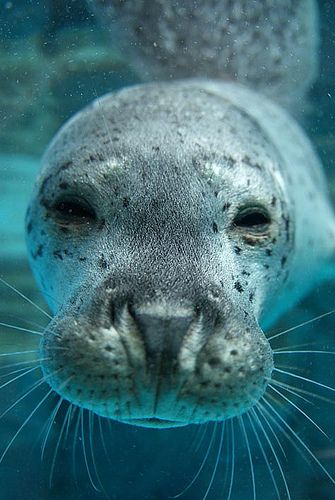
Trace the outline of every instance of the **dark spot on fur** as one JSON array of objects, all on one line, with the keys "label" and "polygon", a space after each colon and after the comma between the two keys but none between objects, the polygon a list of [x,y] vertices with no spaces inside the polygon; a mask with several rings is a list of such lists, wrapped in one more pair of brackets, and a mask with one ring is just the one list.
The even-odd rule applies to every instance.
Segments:
[{"label": "dark spot on fur", "polygon": [[287,217],[283,216],[283,218],[285,225],[286,236],[286,240],[289,241],[289,236],[290,238],[289,231],[290,225],[290,221],[289,217]]},{"label": "dark spot on fur", "polygon": [[129,206],[129,201],[131,200],[127,197],[126,197],[124,198],[123,199],[123,207],[125,207],[125,208]]},{"label": "dark spot on fur", "polygon": [[55,250],[53,253],[54,257],[60,260],[64,260],[62,259],[64,258],[62,253],[61,250]]},{"label": "dark spot on fur", "polygon": [[27,230],[28,234],[30,234],[32,230],[33,226],[32,222],[30,220],[27,226]]},{"label": "dark spot on fur", "polygon": [[249,301],[252,302],[253,302],[254,298],[254,294],[252,291],[249,295]]},{"label": "dark spot on fur", "polygon": [[99,265],[102,269],[106,269],[108,267],[108,263],[106,259],[105,260],[104,256],[101,256],[99,261]]},{"label": "dark spot on fur", "polygon": [[243,288],[240,282],[238,281],[234,283],[234,286],[236,290],[240,293],[244,292],[243,291]]},{"label": "dark spot on fur", "polygon": [[234,250],[237,255],[241,253],[242,249],[238,246],[236,246],[235,245]]},{"label": "dark spot on fur", "polygon": [[220,358],[216,357],[214,357],[209,359],[208,364],[212,367],[217,366],[221,364],[221,362]]},{"label": "dark spot on fur", "polygon": [[251,273],[245,270],[243,270],[242,273],[242,275],[249,276],[251,275]]},{"label": "dark spot on fur", "polygon": [[34,256],[37,257],[42,257],[43,253],[43,245],[41,244],[39,245],[38,246]]},{"label": "dark spot on fur", "polygon": [[59,185],[60,189],[67,189],[68,187],[68,183],[66,182],[60,182]]},{"label": "dark spot on fur", "polygon": [[275,196],[273,196],[271,202],[271,206],[275,207],[274,206],[276,205],[277,199]]},{"label": "dark spot on fur", "polygon": [[272,254],[272,249],[267,248],[265,251],[265,252],[267,256],[271,256]]},{"label": "dark spot on fur", "polygon": [[229,209],[231,205],[232,204],[228,202],[223,205],[223,209],[221,210],[225,211]]},{"label": "dark spot on fur", "polygon": [[52,178],[54,174],[49,174],[43,181],[41,185],[40,192],[41,193],[43,193],[45,189],[46,185],[51,178]]},{"label": "dark spot on fur", "polygon": [[74,164],[73,163],[72,161],[68,161],[66,162],[60,166],[59,170],[57,171],[59,172],[67,169]]},{"label": "dark spot on fur", "polygon": [[213,226],[213,231],[214,233],[218,233],[218,227],[216,222],[213,222],[212,228]]},{"label": "dark spot on fur", "polygon": [[262,166],[258,163],[256,162],[252,162],[249,156],[247,155],[245,155],[242,160],[244,163],[251,167],[256,168],[260,170],[262,170]]},{"label": "dark spot on fur", "polygon": [[281,261],[281,267],[284,267],[286,263],[287,259],[287,256],[282,256]]}]

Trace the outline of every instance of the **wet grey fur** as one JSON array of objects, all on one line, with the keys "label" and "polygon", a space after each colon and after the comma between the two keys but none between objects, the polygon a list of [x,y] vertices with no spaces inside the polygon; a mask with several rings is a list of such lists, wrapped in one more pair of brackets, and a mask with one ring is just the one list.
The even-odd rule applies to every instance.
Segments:
[{"label": "wet grey fur", "polygon": [[[319,162],[303,132],[287,114],[264,98],[235,84],[191,80],[132,87],[99,99],[68,122],[55,137],[45,155],[27,216],[27,239],[33,271],[55,315],[42,341],[43,369],[51,386],[68,400],[105,416],[134,424],[160,427],[219,420],[241,414],[254,405],[264,392],[273,368],[271,348],[261,328],[273,322],[327,275],[334,248],[334,220]],[[261,205],[270,213],[271,223],[265,235],[258,236],[236,226],[234,222],[242,208]],[[70,198],[84,200],[94,209],[95,218],[64,221],[57,208],[60,202]]]},{"label": "wet grey fur", "polygon": [[235,80],[257,90],[286,105],[290,105],[305,94],[317,76],[319,44],[317,6],[315,0],[216,0],[212,1],[202,0],[146,0],[108,1],[88,0],[88,4],[111,33],[113,45],[117,45],[137,69],[140,78],[147,80],[162,79],[166,80],[194,76]]}]

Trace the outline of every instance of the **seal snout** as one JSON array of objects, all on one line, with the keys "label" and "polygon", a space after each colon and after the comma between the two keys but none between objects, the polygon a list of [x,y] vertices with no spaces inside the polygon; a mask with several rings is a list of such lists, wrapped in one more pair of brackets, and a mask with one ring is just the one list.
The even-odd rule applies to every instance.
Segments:
[{"label": "seal snout", "polygon": [[101,415],[137,425],[158,427],[184,425],[228,418],[246,411],[255,404],[264,392],[271,375],[273,364],[271,349],[256,321],[248,318],[248,324],[243,314],[227,306],[225,314],[223,310],[214,321],[206,307],[196,308],[187,301],[176,303],[160,300],[147,303],[141,302],[129,305],[126,301],[114,307],[115,315],[109,316],[110,300],[100,303],[69,311],[60,320],[56,317],[51,328],[46,332],[42,342],[42,357],[48,358],[43,367],[47,380],[54,389],[71,402],[89,409]]}]

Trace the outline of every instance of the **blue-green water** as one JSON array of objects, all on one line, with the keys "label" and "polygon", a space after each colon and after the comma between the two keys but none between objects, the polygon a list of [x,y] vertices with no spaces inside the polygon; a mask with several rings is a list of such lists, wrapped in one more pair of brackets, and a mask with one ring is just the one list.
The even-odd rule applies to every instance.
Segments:
[{"label": "blue-green water", "polygon": [[[41,386],[0,417],[0,456],[6,449],[9,442],[16,437],[0,465],[0,499],[103,499],[103,494],[96,491],[92,483],[101,490],[95,467],[110,497],[118,500],[143,499],[164,499],[179,493],[195,480],[181,498],[196,500],[203,498],[217,468],[208,498],[226,498],[233,471],[234,477],[232,499],[253,498],[250,460],[238,422],[234,423],[235,448],[233,448],[230,424],[226,427],[221,450],[222,427],[213,425],[161,431],[147,430],[94,419],[93,444],[91,449],[89,419],[85,413],[83,436],[80,422],[75,415],[62,440],[58,442],[67,408],[60,408],[47,440],[43,461],[41,456],[48,420],[57,403],[57,398],[49,398],[36,412],[18,435],[15,434],[48,391]],[[0,118],[0,277],[46,309],[29,273],[24,244],[23,220],[25,208],[42,153],[56,130],[66,119],[98,95],[140,80],[89,12],[80,1],[21,2],[0,2]],[[334,2],[319,2],[321,23],[320,75],[311,92],[302,117],[302,123],[313,141],[323,162],[331,193],[335,194],[334,159],[335,67]],[[332,440],[335,436],[334,399],[332,392],[296,380],[296,387],[320,395],[319,399],[302,392],[295,402],[329,435],[330,441],[300,412],[288,404],[281,407],[282,414],[330,474],[335,475],[335,447]],[[279,445],[270,429],[266,428],[291,492],[292,500],[335,498],[335,487],[301,443],[288,438],[274,423],[269,422],[280,441]],[[47,318],[5,285],[0,284],[0,321],[40,331],[47,322]],[[273,329],[279,331],[334,309],[335,285],[329,284],[318,289]],[[297,331],[276,345],[306,345],[306,349],[334,350],[334,318],[330,316]],[[335,364],[331,355],[305,355],[301,357],[283,357],[282,364],[289,367],[295,366],[295,373],[312,378],[330,386],[335,386]],[[265,499],[278,498],[261,448],[251,428],[249,432],[258,498]],[[35,349],[39,336],[3,327],[0,333],[1,353]],[[0,415],[24,394],[40,376],[38,369],[0,389]],[[22,361],[22,356],[0,357],[0,386],[20,374],[21,366],[4,367]],[[286,498],[284,482],[278,464],[264,435],[260,432],[264,453],[269,459],[282,498]]]}]

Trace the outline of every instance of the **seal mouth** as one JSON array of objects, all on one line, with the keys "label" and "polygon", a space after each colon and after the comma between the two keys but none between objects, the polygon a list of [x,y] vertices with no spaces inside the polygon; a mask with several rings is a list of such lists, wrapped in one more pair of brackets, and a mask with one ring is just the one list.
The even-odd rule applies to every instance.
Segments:
[{"label": "seal mouth", "polygon": [[127,424],[151,428],[162,428],[181,427],[187,425],[186,422],[179,421],[175,420],[171,420],[163,419],[155,417],[147,417],[143,418],[134,418],[121,421]]}]

